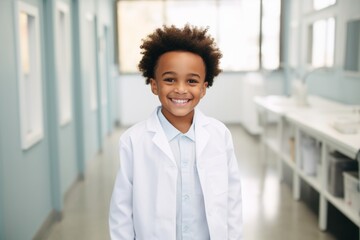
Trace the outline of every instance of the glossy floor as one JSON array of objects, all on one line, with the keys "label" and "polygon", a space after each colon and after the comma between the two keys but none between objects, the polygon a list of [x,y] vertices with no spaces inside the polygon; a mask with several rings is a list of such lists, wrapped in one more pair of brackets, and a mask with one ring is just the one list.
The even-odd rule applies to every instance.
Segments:
[{"label": "glossy floor", "polygon": [[[302,201],[293,201],[290,184],[280,183],[276,175],[274,162],[271,158],[266,161],[260,160],[259,139],[249,135],[238,125],[230,125],[229,127],[233,135],[235,147],[242,175],[244,232],[244,240],[279,240],[283,239],[290,240],[331,240],[336,238],[327,232],[323,232],[318,229],[318,220],[316,212],[312,211],[310,207]],[[107,138],[103,152],[97,155],[88,165],[84,181],[76,182],[67,195],[64,205],[63,219],[52,226],[46,239],[51,240],[75,239],[80,240],[84,239],[89,240],[109,239],[107,222],[109,202],[114,182],[115,175],[119,166],[117,151],[118,138],[124,129],[120,129]]]}]

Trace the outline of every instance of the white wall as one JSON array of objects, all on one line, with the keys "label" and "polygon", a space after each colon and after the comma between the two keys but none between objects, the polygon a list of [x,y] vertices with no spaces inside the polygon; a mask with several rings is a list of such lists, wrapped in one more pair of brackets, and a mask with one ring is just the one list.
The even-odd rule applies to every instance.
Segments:
[{"label": "white wall", "polygon": [[207,89],[207,94],[199,104],[199,108],[207,115],[216,118],[225,123],[240,123],[241,117],[241,96],[242,74],[230,73],[223,73],[218,76],[214,81],[213,86]]},{"label": "white wall", "polygon": [[130,75],[121,75],[119,78],[119,85],[118,83],[119,91],[119,115],[120,124],[124,126],[129,126],[135,123],[145,119],[151,114],[155,107],[159,105],[158,98],[151,91],[150,86],[145,84],[145,79],[139,74],[132,74]]}]

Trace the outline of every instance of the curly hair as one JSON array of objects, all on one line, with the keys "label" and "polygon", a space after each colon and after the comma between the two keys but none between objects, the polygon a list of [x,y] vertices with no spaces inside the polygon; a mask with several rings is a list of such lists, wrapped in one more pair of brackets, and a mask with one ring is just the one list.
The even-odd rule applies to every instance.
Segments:
[{"label": "curly hair", "polygon": [[191,52],[200,56],[204,60],[206,74],[205,81],[208,82],[208,87],[212,86],[214,78],[222,71],[219,67],[220,59],[222,55],[213,38],[207,33],[209,28],[200,28],[186,24],[183,28],[178,28],[173,25],[169,27],[164,25],[163,28],[158,28],[144,39],[142,39],[143,43],[140,47],[142,51],[143,56],[138,65],[138,67],[142,74],[146,79],[146,84],[150,84],[150,79],[154,78],[156,65],[160,56],[166,52],[175,51],[184,51]]}]

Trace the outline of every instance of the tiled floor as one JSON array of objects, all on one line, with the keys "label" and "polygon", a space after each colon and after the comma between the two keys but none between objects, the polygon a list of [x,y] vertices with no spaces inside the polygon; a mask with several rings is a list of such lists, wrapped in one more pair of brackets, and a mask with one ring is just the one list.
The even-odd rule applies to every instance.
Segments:
[{"label": "tiled floor", "polygon": [[[242,175],[244,223],[244,240],[298,240],[326,240],[337,239],[328,233],[320,231],[318,227],[316,214],[302,201],[294,201],[288,184],[280,183],[275,173],[275,167],[271,158],[267,162],[260,159],[259,144],[258,138],[250,136],[238,125],[229,126],[233,135],[235,147]],[[109,202],[116,172],[119,166],[117,155],[117,142],[122,130],[118,130],[106,140],[104,151],[89,163],[84,180],[75,184],[65,201],[63,219],[50,229],[48,240],[73,239],[80,240],[84,239],[89,240],[109,239],[107,222]]]}]

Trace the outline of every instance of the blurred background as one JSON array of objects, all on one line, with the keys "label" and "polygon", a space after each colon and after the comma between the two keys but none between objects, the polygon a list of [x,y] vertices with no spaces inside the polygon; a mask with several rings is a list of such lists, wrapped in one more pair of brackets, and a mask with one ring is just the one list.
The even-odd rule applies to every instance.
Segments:
[{"label": "blurred background", "polygon": [[42,239],[109,239],[107,226],[108,206],[116,173],[118,169],[117,142],[120,135],[127,127],[147,118],[159,103],[137,69],[142,38],[164,24],[182,26],[187,23],[208,28],[223,53],[221,64],[223,70],[198,106],[203,112],[224,122],[232,132],[243,180],[244,222],[244,239],[360,239],[360,202],[358,169],[360,141],[360,0],[93,0],[0,0],[0,240]]}]

